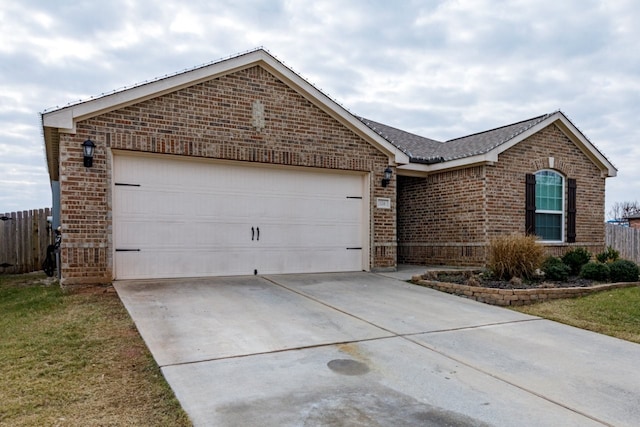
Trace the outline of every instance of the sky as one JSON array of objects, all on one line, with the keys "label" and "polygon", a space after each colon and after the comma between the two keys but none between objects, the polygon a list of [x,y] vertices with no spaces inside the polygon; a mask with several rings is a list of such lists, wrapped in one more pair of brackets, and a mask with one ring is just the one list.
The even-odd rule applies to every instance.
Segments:
[{"label": "sky", "polygon": [[0,0],[0,213],[48,207],[51,200],[40,113],[261,47],[355,114],[426,137],[443,141],[561,110],[618,169],[618,177],[606,179],[606,212],[616,203],[640,200],[640,16],[640,2],[633,0],[313,0],[108,0]]}]

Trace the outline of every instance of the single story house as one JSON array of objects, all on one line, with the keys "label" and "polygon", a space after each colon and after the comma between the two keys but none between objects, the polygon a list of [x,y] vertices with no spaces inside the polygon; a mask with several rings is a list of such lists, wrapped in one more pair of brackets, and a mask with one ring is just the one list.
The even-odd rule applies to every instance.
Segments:
[{"label": "single story house", "polygon": [[[604,207],[605,179],[618,171],[561,111],[445,142],[429,139],[354,115],[262,49],[257,50],[100,97],[42,113],[42,123],[54,204],[54,223],[62,226],[61,269],[64,284],[103,283],[118,279],[132,279],[313,272],[389,270],[402,263],[462,265],[483,265],[490,239],[507,233],[536,233],[551,253],[561,253],[574,244],[600,251],[604,244]],[[94,152],[85,160],[84,148]]]}]

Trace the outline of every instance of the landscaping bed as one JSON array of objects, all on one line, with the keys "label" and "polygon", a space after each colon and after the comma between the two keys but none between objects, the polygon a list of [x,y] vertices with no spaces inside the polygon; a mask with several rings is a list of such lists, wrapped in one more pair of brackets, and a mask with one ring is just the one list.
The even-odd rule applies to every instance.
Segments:
[{"label": "landscaping bed", "polygon": [[440,271],[430,270],[411,279],[414,283],[490,304],[506,306],[526,305],[546,300],[577,297],[611,289],[637,286],[640,275],[640,269],[636,263],[619,258],[619,252],[610,247],[595,256],[583,247],[577,246],[568,250],[560,257],[546,255],[536,236],[513,234],[496,237],[490,242],[487,269],[458,271],[444,270]]},{"label": "landscaping bed", "polygon": [[638,282],[612,283],[600,283],[592,280],[575,277],[571,277],[566,281],[524,281],[518,280],[506,281],[496,280],[479,271],[468,271],[457,273],[453,273],[449,271],[429,271],[422,275],[417,275],[412,278],[413,283],[478,301],[494,305],[507,306],[521,306],[554,299],[579,297],[606,290],[638,286]]},{"label": "landscaping bed", "polygon": [[[593,280],[581,278],[578,276],[571,276],[565,281],[542,280],[514,281],[498,280],[491,277],[480,271],[460,272],[453,273],[448,271],[446,272],[437,272],[437,281],[461,284],[468,284],[470,278],[474,277],[478,282],[475,286],[498,289],[524,289],[547,288],[587,287],[602,284]],[[433,274],[425,274],[426,278],[433,277]]]}]

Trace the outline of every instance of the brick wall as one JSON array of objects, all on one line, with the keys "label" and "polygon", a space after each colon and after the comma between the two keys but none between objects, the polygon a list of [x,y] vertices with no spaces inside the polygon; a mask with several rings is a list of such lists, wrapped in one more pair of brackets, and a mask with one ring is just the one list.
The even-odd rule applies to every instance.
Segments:
[{"label": "brick wall", "polygon": [[432,175],[425,178],[398,177],[398,239],[399,263],[445,265],[477,265],[484,260],[484,246],[486,239],[486,221],[484,191],[485,174],[483,165],[464,169],[444,172]]},{"label": "brick wall", "polygon": [[[409,263],[443,265],[483,265],[486,261],[488,241],[492,238],[500,235],[525,232],[525,175],[542,169],[555,169],[568,178],[575,178],[577,182],[577,212],[576,243],[571,245],[566,244],[546,245],[547,253],[560,256],[571,246],[582,246],[594,253],[601,251],[604,245],[604,203],[605,181],[600,171],[556,125],[551,125],[499,155],[499,161],[493,165],[471,167],[466,169],[435,174],[425,178],[399,177],[398,208],[399,263]],[[554,157],[552,168],[549,157]]]},{"label": "brick wall", "polygon": [[[515,232],[525,233],[524,213],[525,199],[525,173],[534,173],[542,169],[552,169],[561,173],[566,178],[574,178],[577,182],[576,244],[547,245],[548,253],[561,256],[570,246],[584,246],[594,253],[603,250],[605,237],[605,180],[600,171],[570,139],[556,125],[551,125],[501,154],[498,163],[493,166],[487,166],[488,238]],[[567,191],[565,187],[565,212],[567,207]],[[565,216],[565,240],[566,238],[566,214]],[[554,159],[551,166],[550,157]]]},{"label": "brick wall", "polygon": [[[111,169],[109,149],[115,149],[231,160],[370,172],[371,200],[371,240],[370,261],[372,268],[395,267],[396,257],[395,234],[395,178],[387,188],[381,188],[382,174],[388,163],[387,157],[262,68],[253,67],[77,123],[77,134],[61,134],[61,219],[64,236],[62,249],[63,273],[66,283],[106,282],[112,279],[111,200]],[[93,168],[85,169],[82,165],[81,143],[89,137],[97,143]],[[253,103],[259,100],[264,107],[264,128],[255,128],[253,120]],[[392,208],[384,210],[374,208],[376,196],[392,198]]]}]

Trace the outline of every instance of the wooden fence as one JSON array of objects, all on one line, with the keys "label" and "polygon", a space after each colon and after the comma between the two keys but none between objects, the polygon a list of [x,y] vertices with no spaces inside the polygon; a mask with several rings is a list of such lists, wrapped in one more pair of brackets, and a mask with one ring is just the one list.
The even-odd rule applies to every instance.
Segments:
[{"label": "wooden fence", "polygon": [[640,264],[640,229],[636,229],[619,225],[610,224],[606,224],[606,245],[620,252],[620,257],[624,259],[630,260]]},{"label": "wooden fence", "polygon": [[51,208],[0,214],[0,274],[17,274],[42,270],[42,263],[45,259],[47,246],[52,243],[52,234],[46,218],[51,215]]}]

